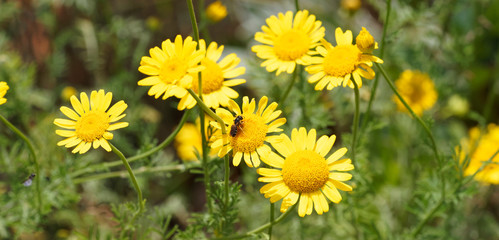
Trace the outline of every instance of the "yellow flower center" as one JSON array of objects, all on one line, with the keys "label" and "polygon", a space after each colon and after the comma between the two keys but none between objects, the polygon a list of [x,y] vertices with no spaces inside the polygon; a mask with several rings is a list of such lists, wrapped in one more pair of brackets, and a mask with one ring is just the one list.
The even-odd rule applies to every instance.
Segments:
[{"label": "yellow flower center", "polygon": [[77,122],[75,128],[76,132],[76,136],[86,142],[92,142],[95,140],[102,138],[106,130],[109,126],[110,119],[108,114],[104,112],[92,110],[92,111],[85,113],[81,117]]},{"label": "yellow flower center", "polygon": [[[203,59],[201,64],[206,67],[202,72],[202,82],[203,94],[208,94],[220,90],[223,85],[224,78],[222,70],[217,63],[209,59]],[[198,84],[198,75],[197,73],[193,75],[192,90],[197,93],[199,85]]]},{"label": "yellow flower center", "polygon": [[310,193],[319,190],[329,180],[329,173],[328,166],[325,159],[316,152],[309,150],[301,150],[293,153],[286,158],[282,170],[283,182],[293,191],[303,193]]},{"label": "yellow flower center", "polygon": [[175,84],[177,80],[181,79],[181,78],[187,74],[187,66],[188,66],[187,62],[183,59],[178,58],[174,57],[174,58],[168,60],[164,62],[160,70],[160,72],[159,76],[162,81],[167,84]]},{"label": "yellow flower center", "polygon": [[341,45],[330,49],[324,60],[323,66],[326,73],[328,75],[336,77],[343,77],[348,74],[352,73],[355,69],[360,59],[362,53],[360,51],[355,45]]},{"label": "yellow flower center", "polygon": [[231,146],[233,147],[233,151],[236,152],[250,153],[255,151],[259,147],[263,145],[265,140],[268,129],[268,125],[266,125],[264,119],[260,116],[253,114],[244,114],[238,129],[236,136],[231,138]]},{"label": "yellow flower center", "polygon": [[310,39],[304,32],[295,30],[296,29],[292,29],[285,33],[284,33],[275,40],[274,45],[274,52],[278,58],[284,61],[294,61],[300,58],[308,52],[310,44]]}]

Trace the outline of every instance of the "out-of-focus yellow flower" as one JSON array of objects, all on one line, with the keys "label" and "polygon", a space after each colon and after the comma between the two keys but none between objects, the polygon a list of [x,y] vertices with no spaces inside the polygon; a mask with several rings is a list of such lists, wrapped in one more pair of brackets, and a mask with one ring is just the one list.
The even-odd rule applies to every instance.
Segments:
[{"label": "out-of-focus yellow flower", "polygon": [[77,94],[77,90],[73,87],[71,86],[67,86],[63,88],[61,92],[61,98],[65,101],[69,101],[71,97],[72,96]]},{"label": "out-of-focus yellow flower", "polygon": [[222,4],[222,2],[217,0],[209,5],[208,6],[206,9],[206,16],[210,21],[214,22],[218,22],[225,18],[227,15],[227,10],[226,6]]},{"label": "out-of-focus yellow flower", "polygon": [[360,50],[365,53],[372,53],[373,50],[378,48],[378,43],[376,42],[375,41],[374,37],[369,33],[370,32],[363,27],[359,34],[356,38],[356,44],[359,49]]},{"label": "out-of-focus yellow flower", "polygon": [[[464,160],[464,156],[468,154],[470,162],[464,172],[466,176],[475,174],[475,179],[480,182],[492,184],[499,184],[499,154],[492,159],[490,163],[486,163],[499,149],[499,127],[495,124],[489,124],[486,132],[481,132],[477,126],[469,130],[469,139],[463,139],[461,144],[462,148],[461,155],[461,161]],[[480,172],[476,173],[482,167],[484,165]]]},{"label": "out-of-focus yellow flower", "polygon": [[158,18],[154,16],[149,16],[146,20],[146,25],[150,30],[154,32],[158,30],[159,30],[160,26],[160,22]]},{"label": "out-of-focus yellow flower", "polygon": [[4,97],[6,93],[9,88],[9,87],[6,82],[2,82],[4,81],[0,82],[0,105],[4,104],[7,100],[5,97],[4,99]]},{"label": "out-of-focus yellow flower", "polygon": [[358,10],[361,6],[362,5],[361,0],[342,0],[341,3],[341,7],[346,10],[349,11],[353,11],[351,12]]},{"label": "out-of-focus yellow flower", "polygon": [[[419,71],[405,70],[396,81],[395,84],[400,94],[406,102],[412,109],[416,115],[421,116],[424,110],[430,109],[436,102],[438,97],[434,84],[430,77],[425,73]],[[397,108],[401,111],[408,112],[408,111],[403,104],[396,95],[392,96],[393,101],[397,104]]]},{"label": "out-of-focus yellow flower", "polygon": [[[199,118],[196,120],[196,124],[190,123],[185,123],[181,130],[176,135],[174,144],[178,155],[181,160],[186,161],[199,161],[196,154],[202,155],[202,136],[200,130],[200,123]],[[214,120],[207,116],[206,115],[205,120],[205,136],[209,139],[213,136],[213,132],[214,128],[210,126],[210,121]],[[216,156],[217,153],[218,152],[210,148],[211,149],[209,153],[210,156]]]},{"label": "out-of-focus yellow flower", "polygon": [[449,115],[462,116],[466,115],[469,111],[469,102],[464,98],[456,94],[453,94],[449,99],[447,103],[447,105],[445,109]]}]

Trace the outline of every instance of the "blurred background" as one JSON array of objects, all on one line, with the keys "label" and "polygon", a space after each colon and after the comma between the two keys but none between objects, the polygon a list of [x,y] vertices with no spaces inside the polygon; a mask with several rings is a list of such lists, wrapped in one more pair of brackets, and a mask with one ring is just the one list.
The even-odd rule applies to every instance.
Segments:
[{"label": "blurred background", "polygon": [[[44,217],[37,216],[34,188],[20,184],[35,170],[24,143],[5,126],[0,125],[0,239],[105,239],[117,237],[126,227],[127,208],[124,203],[134,201],[136,194],[124,173],[98,180],[87,177],[97,173],[124,172],[122,165],[90,171],[96,164],[118,160],[114,155],[98,149],[78,156],[55,144],[62,139],[55,134],[54,118],[61,117],[60,106],[69,106],[70,95],[101,89],[113,92],[113,102],[123,99],[128,104],[126,120],[130,126],[115,133],[113,142],[127,157],[152,149],[173,131],[183,113],[176,110],[177,99],[160,100],[146,95],[148,88],[137,86],[137,81],[145,77],[138,70],[141,56],[149,56],[149,49],[179,34],[185,37],[193,34],[186,2],[177,0],[122,1],[84,0],[0,0],[0,81],[8,82],[7,103],[0,106],[0,113],[30,137],[36,147],[41,169],[41,178]],[[438,95],[438,102],[422,116],[429,123],[442,153],[448,161],[457,161],[454,150],[468,134],[470,128],[499,122],[499,16],[499,0],[393,0],[383,51],[384,66],[394,81],[403,70],[410,69],[426,72],[434,82]],[[360,137],[358,170],[352,181],[358,188],[351,193],[343,193],[344,201],[325,215],[299,219],[295,216],[274,227],[276,239],[401,239],[420,217],[417,212],[430,206],[439,190],[435,183],[434,159],[425,134],[415,120],[397,109],[388,86],[381,77],[370,119]],[[246,68],[246,84],[234,88],[240,95],[259,98],[264,95],[277,102],[291,75],[269,73],[259,66],[262,62],[250,49],[256,42],[253,38],[269,16],[295,10],[294,1],[274,0],[256,0],[222,1],[227,10],[227,17],[209,20],[204,9],[214,1],[193,1],[200,22],[201,38],[225,45],[224,55],[236,53]],[[200,175],[179,166],[183,164],[172,143],[164,151],[133,163],[133,169],[148,169],[160,166],[178,166],[172,171],[146,172],[138,176],[150,214],[141,220],[133,239],[162,239],[169,230],[177,226],[180,232],[189,228],[191,213],[201,213],[205,207],[205,194]],[[448,198],[420,239],[499,239],[499,190],[497,186],[473,183]],[[353,91],[347,87],[317,93],[310,84],[297,85],[286,102],[278,102],[287,122],[285,133],[296,127],[317,128],[320,134],[335,134],[339,137],[335,147],[350,146],[352,118],[354,110]],[[300,7],[317,16],[326,29],[326,39],[334,44],[334,28],[350,29],[355,36],[365,26],[380,44],[387,8],[385,0],[314,0],[300,2]],[[257,191],[261,186],[254,170],[242,165],[231,169],[231,180],[242,183],[239,218],[236,229],[243,232],[263,224],[268,211],[268,201]],[[365,112],[374,81],[364,80],[361,90],[361,112]],[[358,206],[356,222],[348,221],[351,208]],[[360,235],[353,234],[356,228],[364,229]],[[187,121],[195,123],[195,113]]]}]

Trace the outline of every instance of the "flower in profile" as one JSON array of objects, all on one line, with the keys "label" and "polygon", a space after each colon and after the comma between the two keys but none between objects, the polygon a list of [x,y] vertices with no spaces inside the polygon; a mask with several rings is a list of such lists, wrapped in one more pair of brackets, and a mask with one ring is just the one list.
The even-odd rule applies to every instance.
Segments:
[{"label": "flower in profile", "polygon": [[218,0],[208,5],[208,6],[205,11],[206,15],[206,16],[210,21],[214,22],[218,22],[225,18],[227,15],[227,10],[226,6],[220,1]]},{"label": "flower in profile", "polygon": [[313,58],[313,65],[306,67],[306,71],[312,75],[308,80],[309,83],[317,83],[314,90],[322,90],[327,86],[328,91],[340,85],[347,86],[354,88],[352,81],[352,77],[359,88],[363,86],[361,77],[368,79],[373,79],[376,73],[371,69],[373,62],[384,63],[381,59],[368,52],[364,52],[356,45],[352,44],[353,36],[351,31],[347,30],[344,34],[340,27],[337,27],[335,33],[337,45],[338,46],[334,47],[323,39],[323,45],[317,47],[316,52],[320,55]]},{"label": "flower in profile", "polygon": [[311,14],[306,10],[298,11],[294,17],[291,11],[286,12],[286,14],[279,13],[278,16],[272,16],[266,19],[267,26],[262,26],[262,32],[255,33],[255,40],[265,45],[257,45],[252,47],[252,51],[260,58],[265,60],[260,66],[265,67],[268,72],[272,72],[277,70],[276,75],[278,75],[282,72],[292,73],[297,64],[303,65],[307,65],[311,64],[313,49],[320,44],[320,40],[325,36],[325,30],[320,21],[316,21],[316,16]]},{"label": "flower in profile", "polygon": [[161,48],[157,47],[149,49],[150,57],[146,56],[142,57],[138,70],[142,73],[150,76],[143,79],[138,82],[138,86],[151,86],[147,94],[158,98],[163,95],[162,99],[165,100],[172,96],[181,98],[188,94],[187,89],[191,87],[193,78],[191,74],[195,74],[204,69],[204,67],[198,65],[204,57],[204,52],[196,50],[197,43],[188,36],[184,41],[181,36],[177,35],[174,43],[168,39],[162,42]]},{"label": "flower in profile", "polygon": [[[438,95],[435,89],[434,83],[428,75],[419,71],[405,70],[395,82],[395,84],[400,94],[406,102],[412,109],[416,115],[421,116],[424,110],[430,109],[436,102]],[[398,110],[406,112],[408,111],[403,104],[396,95],[393,95],[392,98],[397,105]]]},{"label": "flower in profile", "polygon": [[258,181],[268,183],[261,188],[260,192],[273,203],[283,198],[280,211],[285,212],[291,206],[298,203],[298,212],[299,216],[303,217],[312,213],[313,209],[320,215],[324,212],[329,212],[328,199],[335,203],[339,203],[342,199],[341,195],[338,190],[347,191],[352,191],[352,187],[344,183],[352,178],[352,174],[344,172],[355,169],[350,159],[341,159],[347,151],[346,147],[341,148],[333,153],[328,155],[336,139],[335,135],[329,136],[321,136],[317,141],[316,136],[316,130],[312,129],[307,133],[307,129],[303,128],[298,129],[293,129],[291,135],[291,140],[285,133],[280,135],[282,141],[275,141],[272,145],[280,155],[276,153],[272,152],[261,160],[274,168],[261,168],[257,169],[257,173],[261,175]]},{"label": "flower in profile", "polygon": [[[206,53],[205,57],[201,60],[201,64],[205,69],[201,71],[202,77],[202,93],[204,103],[210,108],[217,108],[221,105],[225,107],[228,106],[229,99],[236,98],[240,95],[230,87],[242,84],[246,82],[244,79],[230,79],[232,78],[236,78],[245,73],[245,67],[237,67],[240,61],[236,54],[232,53],[222,58],[221,57],[224,48],[223,45],[219,46],[215,42],[211,42],[207,49],[205,41],[201,39],[199,42],[199,46],[201,51]],[[178,110],[189,109],[196,105],[196,101],[190,94],[186,94],[181,100],[178,105]],[[191,89],[197,94],[199,90],[198,75],[197,73],[195,74],[191,74],[193,78]]]},{"label": "flower in profile", "polygon": [[4,99],[4,97],[6,93],[9,88],[8,84],[5,82],[1,81],[0,84],[0,105],[4,104],[7,100],[5,97]]},{"label": "flower in profile", "polygon": [[129,126],[127,122],[115,122],[123,118],[127,114],[122,114],[128,105],[122,100],[110,107],[112,96],[111,92],[105,93],[103,89],[98,91],[91,91],[90,100],[85,92],[80,93],[80,101],[74,94],[70,99],[72,105],[74,110],[64,106],[60,108],[61,112],[71,119],[66,119],[56,118],[53,123],[60,127],[69,130],[56,130],[56,134],[67,138],[57,143],[58,146],[64,146],[68,148],[76,146],[71,152],[83,154],[89,150],[92,145],[95,150],[100,146],[107,151],[112,151],[108,141],[112,139],[113,135],[111,131]]},{"label": "flower in profile", "polygon": [[[200,121],[198,117],[195,124],[191,123],[185,123],[177,134],[175,138],[175,146],[177,154],[181,160],[186,161],[198,161],[197,153],[201,155],[202,153],[202,136],[200,130]],[[212,119],[205,115],[205,135],[209,141],[213,135],[213,128],[208,124]],[[216,156],[216,152],[212,149],[209,154],[210,155]]]},{"label": "flower in profile", "polygon": [[373,36],[363,27],[359,34],[356,38],[356,45],[359,49],[361,51],[364,53],[372,53],[373,49],[378,49],[378,44],[375,40]]},{"label": "flower in profile", "polygon": [[[217,108],[216,113],[224,122],[227,134],[214,134],[214,141],[211,147],[217,151],[219,157],[222,157],[231,151],[233,156],[233,165],[238,166],[243,158],[248,167],[258,167],[260,164],[260,158],[265,156],[271,152],[271,148],[265,142],[272,144],[279,140],[279,137],[271,134],[283,131],[279,127],[286,122],[286,118],[277,118],[281,114],[280,110],[275,111],[278,105],[274,102],[267,106],[268,98],[264,95],[260,100],[255,113],[255,98],[250,101],[246,95],[243,99],[242,109],[232,100],[229,101],[229,107],[232,112],[222,108]],[[212,122],[212,125],[218,130],[222,128],[218,122]]]},{"label": "flower in profile", "polygon": [[[469,139],[462,139],[461,161],[463,161],[466,153],[469,157],[469,163],[464,171],[464,175],[469,176],[475,174],[474,178],[478,181],[488,184],[499,184],[499,154],[495,155],[499,150],[499,127],[495,124],[489,124],[486,132],[482,132],[478,127],[473,127],[469,132]],[[491,162],[487,161],[491,160]]]}]

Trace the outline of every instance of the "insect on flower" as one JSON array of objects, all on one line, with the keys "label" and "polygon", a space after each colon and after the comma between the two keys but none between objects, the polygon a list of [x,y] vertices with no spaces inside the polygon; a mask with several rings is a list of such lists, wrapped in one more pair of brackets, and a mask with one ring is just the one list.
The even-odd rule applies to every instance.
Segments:
[{"label": "insect on flower", "polygon": [[235,137],[237,135],[238,129],[239,128],[241,128],[242,131],[241,124],[243,124],[243,116],[239,115],[234,119],[234,123],[231,127],[230,134],[231,137]]},{"label": "insect on flower", "polygon": [[33,179],[33,178],[37,175],[33,173],[27,178],[29,179],[26,179],[23,183],[24,186],[28,187],[32,185]]}]

